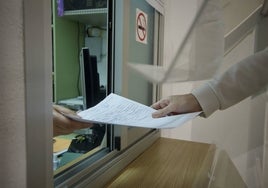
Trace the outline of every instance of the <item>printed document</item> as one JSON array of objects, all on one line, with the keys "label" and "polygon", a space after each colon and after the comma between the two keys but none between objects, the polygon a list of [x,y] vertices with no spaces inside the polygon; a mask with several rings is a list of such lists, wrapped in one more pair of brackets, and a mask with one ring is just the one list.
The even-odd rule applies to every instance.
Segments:
[{"label": "printed document", "polygon": [[74,118],[79,121],[83,121],[95,123],[111,124],[118,125],[138,127],[151,128],[159,128],[157,129],[166,128],[172,128],[177,127],[194,118],[201,113],[199,112],[180,115],[168,116],[160,118],[152,118],[152,113],[157,110],[142,104],[134,101],[112,93],[99,103],[95,106],[86,110],[79,112],[78,114],[81,118],[74,117],[65,115],[71,118]]}]

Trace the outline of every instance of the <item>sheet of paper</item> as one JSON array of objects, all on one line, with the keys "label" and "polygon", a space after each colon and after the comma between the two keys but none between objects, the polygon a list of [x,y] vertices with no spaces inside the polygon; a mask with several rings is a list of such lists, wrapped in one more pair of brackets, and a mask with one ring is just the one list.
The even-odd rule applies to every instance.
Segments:
[{"label": "sheet of paper", "polygon": [[81,120],[95,123],[99,123],[119,125],[139,127],[150,128],[172,128],[177,127],[192,119],[196,117],[200,112],[184,114],[182,115],[168,116],[161,118],[152,118],[152,113],[156,110],[147,106],[126,98],[120,96],[115,94],[109,94],[105,99],[95,106],[84,111],[79,112],[78,115],[82,118]]}]

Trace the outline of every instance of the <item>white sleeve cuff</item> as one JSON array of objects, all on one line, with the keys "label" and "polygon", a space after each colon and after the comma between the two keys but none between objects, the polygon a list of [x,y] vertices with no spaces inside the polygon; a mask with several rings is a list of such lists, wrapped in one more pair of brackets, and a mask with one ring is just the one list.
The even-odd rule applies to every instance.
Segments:
[{"label": "white sleeve cuff", "polygon": [[214,112],[219,109],[220,105],[219,101],[213,90],[209,84],[209,83],[210,82],[204,84],[204,85],[193,90],[192,93],[196,98],[198,101],[203,111],[202,116],[207,117],[208,117]]}]

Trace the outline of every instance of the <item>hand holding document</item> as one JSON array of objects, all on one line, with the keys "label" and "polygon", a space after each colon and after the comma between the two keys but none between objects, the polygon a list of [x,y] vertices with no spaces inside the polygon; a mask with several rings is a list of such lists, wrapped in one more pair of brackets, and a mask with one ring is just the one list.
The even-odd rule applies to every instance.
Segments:
[{"label": "hand holding document", "polygon": [[177,127],[194,118],[201,113],[200,112],[190,113],[178,115],[162,117],[163,118],[152,118],[152,113],[156,111],[155,109],[123,97],[119,96],[115,94],[109,94],[105,99],[95,106],[84,111],[79,112],[78,114],[81,118],[81,119],[70,116],[67,117],[74,118],[79,121],[85,121],[89,122],[119,125],[139,127],[150,128],[172,128]]}]

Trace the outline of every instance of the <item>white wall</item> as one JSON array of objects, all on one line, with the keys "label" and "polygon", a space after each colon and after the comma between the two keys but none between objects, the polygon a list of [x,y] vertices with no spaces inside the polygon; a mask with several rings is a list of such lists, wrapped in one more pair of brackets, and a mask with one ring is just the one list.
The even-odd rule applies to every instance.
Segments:
[{"label": "white wall", "polygon": [[25,126],[25,100],[24,70],[23,49],[23,14],[22,10],[23,0],[12,0],[10,1],[1,1],[0,6],[0,21],[1,25],[0,30],[0,39],[1,43],[0,56],[0,95],[1,99],[0,104],[0,139],[1,157],[0,164],[1,168],[0,173],[0,183],[1,187],[26,187],[26,149]]},{"label": "white wall", "polygon": [[51,33],[50,2],[44,0],[40,1],[30,0],[10,0],[10,1],[0,1],[0,21],[1,25],[0,30],[0,95],[1,99],[0,104],[0,146],[1,150],[0,165],[0,186],[4,188],[15,187],[25,188],[28,187],[52,187],[52,141],[45,138],[52,138],[52,100],[51,73],[52,75]]}]

